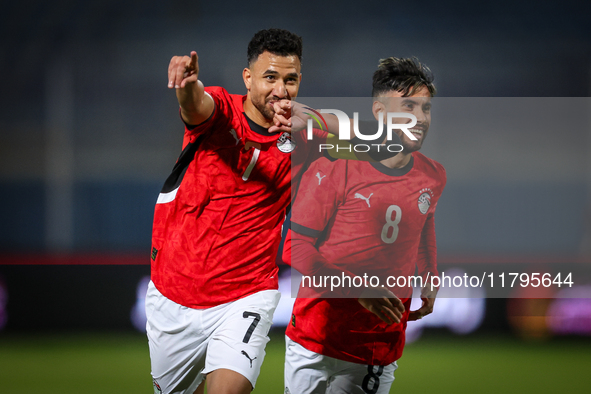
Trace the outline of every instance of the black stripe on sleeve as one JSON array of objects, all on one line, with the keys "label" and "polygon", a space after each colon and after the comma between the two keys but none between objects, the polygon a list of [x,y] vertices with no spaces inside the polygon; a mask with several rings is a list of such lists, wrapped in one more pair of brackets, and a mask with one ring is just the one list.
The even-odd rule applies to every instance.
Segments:
[{"label": "black stripe on sleeve", "polygon": [[161,190],[161,193],[167,193],[172,191],[179,187],[184,177],[185,173],[191,162],[195,159],[195,155],[202,139],[202,136],[199,136],[194,142],[190,143],[184,148],[175,165],[172,172],[166,180]]},{"label": "black stripe on sleeve", "polygon": [[[212,112],[208,118],[204,121],[197,125],[191,125],[186,123],[182,117],[181,113],[181,109],[179,107],[179,114],[181,119],[186,126],[189,131],[191,131],[198,127],[199,127],[210,121],[214,116],[217,110],[217,105],[214,99],[214,108]],[[212,98],[213,99],[213,96],[211,96]]]},{"label": "black stripe on sleeve", "polygon": [[292,221],[291,224],[291,230],[303,235],[309,236],[314,238],[318,238],[322,235],[323,231],[321,230],[315,230],[298,224]]}]

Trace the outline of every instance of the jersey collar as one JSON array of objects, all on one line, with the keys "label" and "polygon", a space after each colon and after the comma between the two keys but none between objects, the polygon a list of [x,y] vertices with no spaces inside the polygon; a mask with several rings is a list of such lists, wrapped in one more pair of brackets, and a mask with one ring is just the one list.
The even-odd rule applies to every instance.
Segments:
[{"label": "jersey collar", "polygon": [[380,172],[386,175],[393,176],[403,176],[407,174],[413,167],[414,161],[414,155],[411,155],[411,159],[404,167],[398,168],[390,168],[386,166],[379,162],[369,162],[373,167]]}]

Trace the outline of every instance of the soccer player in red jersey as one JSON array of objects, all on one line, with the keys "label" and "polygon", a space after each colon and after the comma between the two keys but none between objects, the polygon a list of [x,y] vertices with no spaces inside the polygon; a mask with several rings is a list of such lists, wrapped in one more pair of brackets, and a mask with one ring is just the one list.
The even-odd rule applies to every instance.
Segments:
[{"label": "soccer player in red jersey", "polygon": [[[423,305],[418,311],[409,312],[412,293],[409,277],[415,276],[416,267],[423,279],[437,275],[434,212],[446,182],[445,170],[440,164],[418,152],[427,136],[431,119],[431,98],[435,93],[430,71],[414,59],[387,58],[381,61],[373,77],[373,113],[377,116],[380,111],[409,113],[416,116],[417,122],[408,135],[401,130],[396,130],[404,149],[398,155],[376,162],[319,158],[303,175],[294,205],[284,258],[303,274],[321,277],[327,272],[334,274],[339,269],[348,276],[368,274],[379,278],[381,283],[375,290],[379,296],[358,295],[354,298],[327,298],[320,295],[296,299],[291,323],[286,332],[285,393],[297,394],[320,393],[388,393],[404,346],[407,320],[416,320],[432,312],[436,291],[425,285],[422,292]],[[308,289],[300,288],[300,295],[314,286],[308,277]],[[404,282],[395,280],[404,277]]]},{"label": "soccer player in red jersey", "polygon": [[299,36],[279,28],[259,31],[248,45],[248,67],[242,71],[247,95],[230,94],[221,87],[205,87],[199,79],[198,53],[172,57],[168,71],[168,88],[175,89],[185,127],[183,150],[155,205],[151,258],[151,280],[146,299],[147,330],[155,391],[163,393],[184,393],[203,392],[203,379],[207,378],[208,394],[247,393],[254,388],[264,356],[273,314],[279,299],[276,258],[281,236],[281,229],[291,198],[291,187],[306,164],[318,157],[303,130],[299,133],[275,132],[273,104],[279,100],[291,100],[297,96],[301,78],[302,41]]}]

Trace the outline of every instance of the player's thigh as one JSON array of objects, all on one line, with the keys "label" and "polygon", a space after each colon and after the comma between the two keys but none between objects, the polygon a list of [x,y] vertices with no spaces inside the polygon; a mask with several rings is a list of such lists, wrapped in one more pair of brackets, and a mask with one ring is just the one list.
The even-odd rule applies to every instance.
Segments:
[{"label": "player's thigh", "polygon": [[202,311],[189,308],[177,304],[163,296],[150,281],[146,298],[147,334],[148,338],[153,381],[155,392],[166,394],[171,392],[192,394],[204,378],[202,371],[205,365],[205,354],[207,347],[208,333],[203,332],[201,324],[200,314]]},{"label": "player's thigh", "polygon": [[207,390],[208,394],[250,394],[253,388],[252,384],[246,377],[239,373],[231,370],[221,368],[213,371],[207,374]]},{"label": "player's thigh", "polygon": [[333,359],[311,351],[286,336],[286,347],[284,377],[285,394],[325,394],[329,378],[334,365]]},{"label": "player's thigh", "polygon": [[326,393],[331,394],[388,394],[394,379],[394,372],[397,368],[396,362],[385,366],[367,365],[352,363],[342,361],[343,368],[333,375],[331,379]]},{"label": "player's thigh", "polygon": [[260,373],[260,369],[265,356],[265,347],[269,340],[268,334],[272,324],[273,314],[279,301],[280,293],[275,290],[268,290],[259,292],[236,301],[225,311],[222,321],[213,333],[208,345],[205,370],[206,374],[219,369],[225,369],[239,373],[250,381],[251,385],[255,387],[256,381]]}]

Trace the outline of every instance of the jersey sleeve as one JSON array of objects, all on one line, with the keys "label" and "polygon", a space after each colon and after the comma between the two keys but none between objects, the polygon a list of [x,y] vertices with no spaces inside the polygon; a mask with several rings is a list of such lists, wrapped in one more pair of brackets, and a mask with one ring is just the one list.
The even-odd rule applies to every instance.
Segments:
[{"label": "jersey sleeve", "polygon": [[430,277],[438,276],[437,263],[437,253],[435,229],[434,218],[434,214],[430,213],[426,220],[425,224],[422,230],[419,246],[417,262],[418,272],[422,277],[424,282],[426,284]]},{"label": "jersey sleeve", "polygon": [[422,230],[419,246],[417,262],[418,272],[422,277],[424,282],[430,280],[429,277],[438,276],[437,261],[437,252],[435,226],[434,218],[437,205],[440,197],[446,184],[446,173],[444,168],[439,163],[435,163],[439,180],[439,184],[436,190],[437,196],[433,204],[433,208],[429,213]]},{"label": "jersey sleeve", "polygon": [[233,115],[233,108],[229,94],[224,88],[218,87],[205,87],[205,94],[210,96],[214,102],[214,110],[208,119],[198,125],[189,125],[185,123],[185,127],[183,143],[183,148],[189,143],[194,141],[200,136],[208,133],[225,123],[229,122]]},{"label": "jersey sleeve", "polygon": [[[344,268],[338,267],[325,259],[317,249],[318,239],[323,235],[343,198],[345,177],[338,175],[339,171],[331,161],[325,158],[321,158],[312,164],[303,176],[297,196],[292,210],[291,225],[284,243],[283,260],[303,275],[313,277],[336,276],[340,277],[344,275],[354,277],[352,273]],[[307,298],[328,296],[333,297],[347,297],[351,295],[348,288],[331,289],[330,296],[327,289],[317,288],[315,289],[300,289],[300,295]]]},{"label": "jersey sleeve", "polygon": [[312,137],[310,140],[308,137],[307,129],[303,129],[293,134],[293,137],[297,145],[304,148],[303,153],[299,152],[298,154],[302,154],[305,155],[307,163],[311,163],[319,159],[322,155],[322,149],[320,149],[321,145],[326,143],[327,139],[330,134],[323,130],[316,128],[312,128]]},{"label": "jersey sleeve", "polygon": [[308,170],[303,174],[294,204],[292,209],[291,224],[291,229],[299,233],[317,238],[322,234],[336,210],[337,206],[341,204],[344,197],[344,185],[345,177],[338,174],[339,170],[345,166],[323,157],[311,164]]}]

